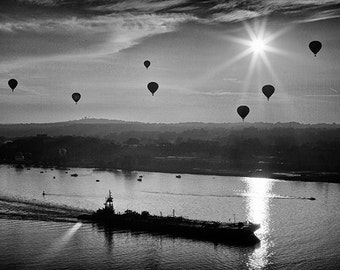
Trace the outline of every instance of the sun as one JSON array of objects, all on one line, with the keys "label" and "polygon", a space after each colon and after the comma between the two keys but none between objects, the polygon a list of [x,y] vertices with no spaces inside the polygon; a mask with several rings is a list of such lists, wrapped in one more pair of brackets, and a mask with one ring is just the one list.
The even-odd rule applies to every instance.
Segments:
[{"label": "sun", "polygon": [[244,29],[248,37],[246,38],[231,35],[225,36],[225,40],[239,44],[241,49],[244,45],[244,49],[227,61],[212,70],[205,76],[205,80],[212,77],[217,73],[236,64],[244,58],[248,56],[251,56],[247,71],[244,80],[244,89],[247,91],[254,71],[257,67],[261,68],[263,62],[267,73],[270,73],[274,80],[279,81],[279,78],[277,77],[269,59],[271,54],[273,53],[287,57],[289,53],[281,49],[272,46],[271,43],[290,29],[290,26],[285,27],[274,32],[267,31],[266,27],[267,19],[265,18],[260,21],[257,20],[253,21],[253,26],[246,21],[243,23]]},{"label": "sun", "polygon": [[264,39],[258,38],[253,39],[250,43],[250,47],[251,49],[254,53],[263,53],[266,49],[266,43]]}]

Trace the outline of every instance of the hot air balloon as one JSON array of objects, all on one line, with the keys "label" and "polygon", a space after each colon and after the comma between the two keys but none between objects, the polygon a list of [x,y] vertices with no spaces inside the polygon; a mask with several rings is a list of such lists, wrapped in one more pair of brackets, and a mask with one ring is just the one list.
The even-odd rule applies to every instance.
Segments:
[{"label": "hot air balloon", "polygon": [[17,80],[15,79],[10,79],[8,82],[9,87],[12,89],[12,93],[18,84]]},{"label": "hot air balloon", "polygon": [[322,46],[321,42],[317,41],[313,41],[309,43],[309,47],[312,52],[313,52],[315,57],[316,57],[316,55],[320,50]]},{"label": "hot air balloon", "polygon": [[245,117],[249,114],[250,110],[248,106],[242,105],[243,106],[239,106],[237,109],[237,112],[244,122]]},{"label": "hot air balloon", "polygon": [[146,68],[147,69],[148,69],[151,63],[149,60],[145,60],[147,61],[144,61],[144,65]]},{"label": "hot air balloon", "polygon": [[155,82],[150,82],[150,84],[149,82],[147,86],[148,90],[152,93],[152,97],[153,96],[155,92],[156,92],[159,87],[159,85]]},{"label": "hot air balloon", "polygon": [[263,95],[264,94],[267,98],[269,102],[269,99],[272,95],[274,93],[275,89],[272,85],[264,85],[262,88]]},{"label": "hot air balloon", "polygon": [[76,105],[77,103],[80,99],[81,98],[81,94],[77,93],[73,93],[72,95],[72,99],[75,101]]},{"label": "hot air balloon", "polygon": [[62,156],[66,156],[67,152],[67,149],[63,148],[59,148],[58,150],[59,154],[59,156],[64,157]]}]

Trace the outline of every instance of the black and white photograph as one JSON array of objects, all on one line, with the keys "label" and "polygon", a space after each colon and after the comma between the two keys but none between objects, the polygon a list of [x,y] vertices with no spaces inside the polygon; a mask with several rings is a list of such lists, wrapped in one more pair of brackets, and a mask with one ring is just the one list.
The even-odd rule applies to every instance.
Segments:
[{"label": "black and white photograph", "polygon": [[81,269],[168,269],[196,269],[331,270],[340,269],[340,0],[0,0],[0,269],[40,270]]}]

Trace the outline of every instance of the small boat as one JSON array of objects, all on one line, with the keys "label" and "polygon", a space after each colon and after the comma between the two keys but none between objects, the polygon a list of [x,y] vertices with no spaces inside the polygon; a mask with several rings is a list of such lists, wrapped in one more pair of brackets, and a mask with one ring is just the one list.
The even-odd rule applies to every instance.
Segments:
[{"label": "small boat", "polygon": [[176,178],[180,179],[181,177],[181,175],[176,175]]},{"label": "small boat", "polygon": [[142,180],[142,178],[138,178],[137,181],[141,182]]},{"label": "small boat", "polygon": [[74,174],[70,174],[70,176],[74,177],[78,177],[78,174],[76,173],[72,173]]},{"label": "small boat", "polygon": [[96,182],[100,182],[99,178],[98,180],[97,178]]}]

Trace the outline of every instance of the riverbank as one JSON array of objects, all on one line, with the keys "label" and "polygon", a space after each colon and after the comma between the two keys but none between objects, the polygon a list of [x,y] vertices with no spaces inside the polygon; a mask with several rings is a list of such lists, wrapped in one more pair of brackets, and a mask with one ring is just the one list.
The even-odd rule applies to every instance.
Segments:
[{"label": "riverbank", "polygon": [[[177,168],[169,167],[167,168],[162,166],[162,168],[141,166],[135,166],[133,170],[123,170],[127,172],[140,171],[165,173],[184,174],[189,174],[219,176],[233,176],[244,177],[263,178],[267,178],[290,181],[319,182],[340,183],[340,172],[328,172],[306,171],[274,171],[256,170],[234,169],[223,170],[219,169],[186,168]],[[122,170],[119,168],[113,168],[105,166],[96,166],[97,164],[79,163],[72,163],[61,167],[53,164],[44,165],[30,164],[9,164],[15,166],[19,169],[33,167],[50,168],[54,168],[62,170],[66,168],[93,168],[104,171],[113,170]]]},{"label": "riverbank", "polygon": [[201,169],[195,168],[191,170],[175,170],[177,171],[169,170],[150,170],[144,169],[141,171],[158,172],[165,173],[188,174],[206,175],[227,176],[249,177],[256,178],[268,178],[289,181],[317,182],[340,183],[340,172],[323,172],[301,171],[275,172],[256,171],[251,172],[243,170],[219,170]]}]

